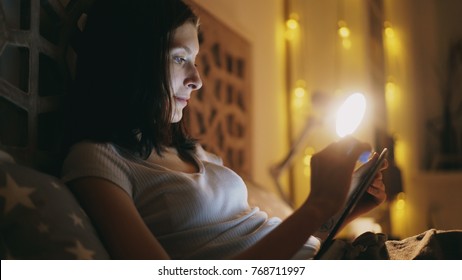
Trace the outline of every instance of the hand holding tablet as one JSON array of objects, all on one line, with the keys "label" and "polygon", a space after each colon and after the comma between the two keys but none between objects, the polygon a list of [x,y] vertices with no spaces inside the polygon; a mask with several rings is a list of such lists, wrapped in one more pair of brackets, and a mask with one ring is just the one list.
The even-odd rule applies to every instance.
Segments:
[{"label": "hand holding tablet", "polygon": [[373,161],[368,169],[369,170],[364,171],[358,181],[357,185],[353,186],[348,196],[346,204],[334,226],[330,232],[328,236],[324,242],[320,250],[314,259],[321,259],[323,254],[327,251],[332,243],[334,238],[338,232],[345,220],[354,208],[360,199],[364,194],[372,182],[376,174],[379,170],[383,163],[387,157],[388,153],[388,149],[384,148],[378,158],[372,159]]}]

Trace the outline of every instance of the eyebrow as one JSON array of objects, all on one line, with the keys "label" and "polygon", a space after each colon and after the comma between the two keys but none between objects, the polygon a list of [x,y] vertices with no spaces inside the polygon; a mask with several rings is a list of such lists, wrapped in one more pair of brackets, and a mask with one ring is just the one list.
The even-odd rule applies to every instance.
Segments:
[{"label": "eyebrow", "polygon": [[175,45],[169,49],[169,52],[173,52],[177,50],[184,50],[188,55],[192,55],[197,56],[199,52],[199,48],[197,51],[197,53],[192,51],[194,50],[185,45],[180,45],[180,44],[176,46]]},{"label": "eyebrow", "polygon": [[180,50],[184,50],[189,54],[193,53],[192,52],[192,51],[189,47],[185,46],[175,46],[171,48],[170,47],[170,51]]}]

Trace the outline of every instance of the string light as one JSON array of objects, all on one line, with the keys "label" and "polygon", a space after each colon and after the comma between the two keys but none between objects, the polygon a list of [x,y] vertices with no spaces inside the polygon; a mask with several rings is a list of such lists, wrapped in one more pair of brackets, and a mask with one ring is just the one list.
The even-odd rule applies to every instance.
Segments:
[{"label": "string light", "polygon": [[387,106],[389,106],[389,108],[391,108],[395,107],[397,98],[397,86],[395,82],[394,81],[393,77],[390,77],[388,81],[385,86],[385,98]]},{"label": "string light", "polygon": [[337,32],[339,36],[342,40],[342,46],[346,49],[350,49],[352,45],[350,38],[351,32],[347,24],[344,20],[340,20],[339,22],[338,20],[338,28]]},{"label": "string light", "polygon": [[384,32],[386,37],[390,38],[394,38],[395,36],[395,32],[390,22],[388,21],[387,20],[384,24]]},{"label": "string light", "polygon": [[305,97],[306,93],[306,92],[305,88],[304,88],[300,86],[295,88],[294,93],[296,98],[301,98]]},{"label": "string light", "polygon": [[293,100],[294,104],[297,109],[300,109],[306,105],[306,97],[307,93],[306,88],[306,82],[303,80],[298,80],[296,83],[296,87],[295,87],[293,92],[294,96]]},{"label": "string light", "polygon": [[285,36],[287,40],[291,41],[295,39],[296,37],[297,31],[298,31],[300,26],[299,21],[299,17],[297,13],[292,13],[286,21],[286,29]]},{"label": "string light", "polygon": [[292,30],[294,30],[298,28],[299,26],[299,24],[297,20],[293,19],[288,19],[286,22],[287,29],[288,28]]},{"label": "string light", "polygon": [[404,209],[406,205],[406,196],[404,192],[402,192],[397,195],[396,204],[397,211],[398,210],[404,210]]},{"label": "string light", "polygon": [[350,35],[350,30],[347,25],[345,21],[341,20],[338,23],[339,28],[338,29],[338,33],[341,38],[348,38]]}]

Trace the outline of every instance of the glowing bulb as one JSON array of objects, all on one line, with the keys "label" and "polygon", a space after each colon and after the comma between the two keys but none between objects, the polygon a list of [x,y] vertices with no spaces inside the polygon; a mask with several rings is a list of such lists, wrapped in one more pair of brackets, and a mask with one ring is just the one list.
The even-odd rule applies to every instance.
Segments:
[{"label": "glowing bulb", "polygon": [[295,87],[294,93],[297,98],[301,98],[305,96],[306,92],[304,88],[302,87],[297,87],[296,89]]},{"label": "glowing bulb", "polygon": [[391,27],[386,27],[385,29],[385,33],[387,37],[392,38],[395,36],[395,33],[393,28]]},{"label": "glowing bulb", "polygon": [[290,19],[286,21],[286,25],[289,29],[293,30],[297,29],[299,25],[297,20],[295,19]]},{"label": "glowing bulb", "polygon": [[359,125],[365,113],[366,107],[366,100],[363,94],[359,93],[355,93],[347,98],[339,109],[337,113],[336,126],[336,131],[339,136],[343,137],[350,134],[354,132]]},{"label": "glowing bulb", "polygon": [[384,24],[384,31],[385,35],[389,38],[393,38],[395,36],[395,32],[392,25],[389,21],[385,21]]},{"label": "glowing bulb", "polygon": [[338,29],[338,33],[340,37],[345,38],[349,37],[350,35],[350,31],[348,27],[344,26]]}]

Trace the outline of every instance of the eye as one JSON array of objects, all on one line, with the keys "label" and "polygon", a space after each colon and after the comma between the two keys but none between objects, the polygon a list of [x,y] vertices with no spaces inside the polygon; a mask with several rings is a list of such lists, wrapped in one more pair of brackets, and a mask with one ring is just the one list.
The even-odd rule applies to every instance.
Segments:
[{"label": "eye", "polygon": [[174,62],[179,64],[183,64],[187,62],[187,59],[183,57],[179,56],[174,56],[173,58]]}]

